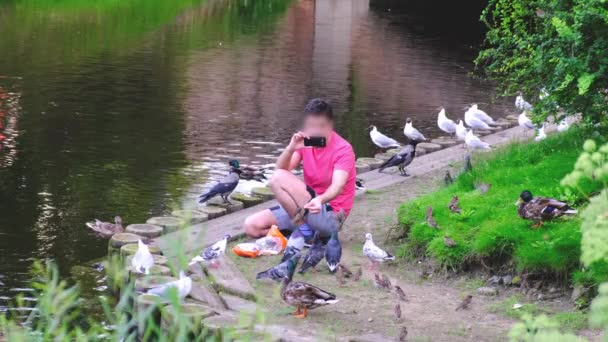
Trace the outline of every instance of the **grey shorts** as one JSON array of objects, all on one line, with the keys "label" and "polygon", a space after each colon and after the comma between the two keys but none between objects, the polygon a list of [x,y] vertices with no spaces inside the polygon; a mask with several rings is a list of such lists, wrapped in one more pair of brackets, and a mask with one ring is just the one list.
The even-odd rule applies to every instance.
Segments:
[{"label": "grey shorts", "polygon": [[[315,231],[319,231],[321,237],[327,237],[331,235],[331,233],[339,230],[341,226],[337,216],[335,212],[331,210],[331,208],[328,204],[324,204],[321,211],[316,214],[307,213],[305,220],[310,228]],[[271,208],[270,209],[278,223],[279,230],[289,230],[293,231],[296,227],[292,225],[290,216],[284,208],[279,205]]]}]

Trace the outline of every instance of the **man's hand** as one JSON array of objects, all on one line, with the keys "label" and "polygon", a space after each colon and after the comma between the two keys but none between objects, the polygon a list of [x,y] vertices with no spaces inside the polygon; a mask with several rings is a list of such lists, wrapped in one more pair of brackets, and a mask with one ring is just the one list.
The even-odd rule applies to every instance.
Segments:
[{"label": "man's hand", "polygon": [[287,145],[287,149],[294,151],[301,148],[305,147],[304,144],[304,140],[305,138],[309,138],[309,136],[304,133],[300,131],[293,135],[288,146]]},{"label": "man's hand", "polygon": [[310,201],[302,208],[307,209],[308,209],[310,213],[315,214],[319,213],[324,203],[320,197],[315,197]]}]

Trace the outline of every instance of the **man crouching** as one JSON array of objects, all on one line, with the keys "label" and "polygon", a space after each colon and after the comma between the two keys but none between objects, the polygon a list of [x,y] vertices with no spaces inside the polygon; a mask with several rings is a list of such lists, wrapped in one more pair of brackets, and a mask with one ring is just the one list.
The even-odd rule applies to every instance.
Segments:
[{"label": "man crouching", "polygon": [[[276,170],[270,182],[270,188],[280,205],[262,211],[248,217],[244,223],[244,229],[247,235],[256,238],[266,235],[272,225],[277,225],[282,230],[299,230],[307,241],[311,239],[315,231],[319,231],[321,237],[327,237],[339,227],[338,213],[343,213],[344,218],[349,214],[354,202],[356,174],[354,151],[351,144],[334,131],[333,111],[331,105],[320,99],[313,99],[305,106],[302,130],[294,134],[289,143],[276,162]],[[302,163],[303,167],[304,181],[295,176],[291,171]],[[303,220],[291,221],[298,214],[306,213]],[[306,140],[318,147],[305,146]]]}]

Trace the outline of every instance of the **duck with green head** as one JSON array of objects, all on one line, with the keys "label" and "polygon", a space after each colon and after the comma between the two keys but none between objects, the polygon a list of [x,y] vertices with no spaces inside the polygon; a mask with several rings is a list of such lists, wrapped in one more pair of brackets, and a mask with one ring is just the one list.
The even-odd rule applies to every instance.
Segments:
[{"label": "duck with green head", "polygon": [[530,191],[525,190],[521,193],[517,203],[518,207],[518,214],[521,218],[533,221],[534,222],[533,227],[541,227],[544,221],[549,221],[564,215],[573,215],[578,214],[576,210],[571,208],[568,203],[560,201],[556,199],[545,197],[534,197]]}]

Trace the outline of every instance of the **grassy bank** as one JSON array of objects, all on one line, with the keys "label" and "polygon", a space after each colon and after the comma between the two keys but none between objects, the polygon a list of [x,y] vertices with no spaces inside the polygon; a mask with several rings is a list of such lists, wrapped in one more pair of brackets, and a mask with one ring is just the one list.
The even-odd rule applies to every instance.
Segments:
[{"label": "grassy bank", "polygon": [[[425,254],[435,259],[444,266],[455,269],[463,269],[470,265],[485,265],[495,268],[512,268],[516,270],[550,274],[562,277],[570,275],[579,266],[581,232],[579,218],[565,219],[545,223],[541,229],[530,228],[530,222],[519,218],[515,204],[522,190],[529,190],[536,196],[547,196],[566,200],[579,209],[585,205],[589,194],[600,188],[600,184],[589,182],[582,184],[578,191],[573,192],[560,187],[560,180],[570,172],[582,149],[582,145],[592,132],[580,129],[572,129],[565,133],[552,135],[541,143],[511,144],[492,153],[476,155],[473,160],[473,171],[459,176],[454,183],[435,192],[404,204],[399,209],[399,222],[409,235],[403,253],[419,256]],[[433,206],[434,217],[441,229],[434,229],[428,226],[425,220],[425,213],[428,206]],[[461,214],[452,213],[448,208],[448,203],[456,194],[460,199]],[[490,190],[483,194],[475,188],[478,183],[491,184]],[[456,247],[446,247],[443,236],[448,236],[456,242]]]}]

